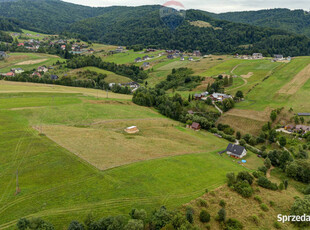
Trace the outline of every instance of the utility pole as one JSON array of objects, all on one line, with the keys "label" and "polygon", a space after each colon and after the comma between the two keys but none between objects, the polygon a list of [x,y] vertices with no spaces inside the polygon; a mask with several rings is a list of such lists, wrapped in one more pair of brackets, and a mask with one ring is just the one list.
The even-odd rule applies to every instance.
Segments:
[{"label": "utility pole", "polygon": [[18,179],[18,168],[16,171],[16,190],[15,195],[18,195],[20,192],[19,184]]}]

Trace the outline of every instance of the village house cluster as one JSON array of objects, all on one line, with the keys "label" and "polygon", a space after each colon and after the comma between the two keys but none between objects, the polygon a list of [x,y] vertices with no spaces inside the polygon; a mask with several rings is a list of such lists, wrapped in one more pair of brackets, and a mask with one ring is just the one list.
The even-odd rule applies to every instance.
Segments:
[{"label": "village house cluster", "polygon": [[[254,53],[251,55],[241,55],[237,54],[233,57],[240,59],[247,60],[257,60],[264,59],[264,57],[262,53]],[[271,60],[272,62],[285,61],[291,61],[292,58],[289,56],[285,58],[283,55],[279,54],[275,54]]]}]

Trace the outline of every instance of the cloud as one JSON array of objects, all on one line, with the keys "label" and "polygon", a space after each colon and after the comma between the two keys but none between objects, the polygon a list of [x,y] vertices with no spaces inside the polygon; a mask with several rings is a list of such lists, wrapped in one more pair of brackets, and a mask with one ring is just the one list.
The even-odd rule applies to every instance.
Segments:
[{"label": "cloud", "polygon": [[[310,4],[309,0],[298,0],[294,1],[290,0],[274,0],[270,1],[262,0],[180,0],[187,9],[199,9],[211,12],[215,12],[217,13],[222,12],[235,11],[256,10],[263,9],[280,8],[299,9],[310,10]],[[128,6],[151,5],[158,4],[160,5],[165,3],[165,0],[143,0],[139,1],[129,0],[87,0],[87,4],[85,0],[64,0],[64,1],[73,3],[78,4],[92,6],[102,6],[100,7],[117,5]]]}]

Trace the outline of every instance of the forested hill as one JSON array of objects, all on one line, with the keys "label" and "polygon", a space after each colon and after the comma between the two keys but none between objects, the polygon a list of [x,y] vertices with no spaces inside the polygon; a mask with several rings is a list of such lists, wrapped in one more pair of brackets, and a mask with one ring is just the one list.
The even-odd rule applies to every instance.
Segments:
[{"label": "forested hill", "polygon": [[85,35],[90,39],[100,42],[114,44],[130,45],[135,44],[142,44],[146,46],[153,46],[159,48],[190,50],[200,50],[204,53],[246,53],[259,52],[272,55],[276,53],[293,56],[310,54],[310,40],[305,36],[297,36],[281,30],[273,29],[269,29],[221,20],[212,18],[206,13],[202,11],[192,10],[187,11],[186,18],[182,24],[175,30],[169,29],[161,19],[157,9],[153,9],[149,7],[137,7],[119,10],[117,13],[110,12],[100,16],[83,20],[75,23],[69,28],[70,31]]},{"label": "forested hill", "polygon": [[209,14],[213,17],[216,18],[230,21],[243,23],[265,27],[274,28],[279,28],[288,31],[309,36],[310,38],[310,13],[303,10],[276,9],[271,9],[269,10],[250,11],[238,12],[233,12],[217,14]]},{"label": "forested hill", "polygon": [[21,21],[26,25],[27,25],[27,29],[32,29],[38,32],[53,33],[61,32],[67,28],[70,24],[83,19],[92,17],[103,14],[105,12],[110,10],[110,8],[97,8],[78,5],[57,0],[6,0],[2,2],[0,1],[0,15],[6,17],[19,19]]},{"label": "forested hill", "polygon": [[5,31],[13,31],[18,32],[22,31],[20,29],[21,27],[25,27],[25,25],[19,21],[17,20],[8,18],[0,17],[0,30]]},{"label": "forested hill", "polygon": [[271,55],[278,53],[285,55],[295,56],[302,55],[310,55],[310,40],[306,36],[298,35],[276,29],[258,27],[250,25],[232,22],[216,19],[206,12],[195,10],[188,10],[184,21],[175,29],[169,28],[160,17],[159,12],[160,6],[120,7],[99,7],[95,8],[68,3],[57,0],[17,0],[15,1],[0,2],[0,15],[7,18],[13,18],[23,23],[20,27],[33,30],[38,32],[53,33],[69,33],[85,40],[89,40],[116,45],[130,45],[141,44],[145,46],[152,46],[158,48],[175,49],[191,51],[192,50],[199,50],[206,54],[211,53],[245,53],[260,52]]}]

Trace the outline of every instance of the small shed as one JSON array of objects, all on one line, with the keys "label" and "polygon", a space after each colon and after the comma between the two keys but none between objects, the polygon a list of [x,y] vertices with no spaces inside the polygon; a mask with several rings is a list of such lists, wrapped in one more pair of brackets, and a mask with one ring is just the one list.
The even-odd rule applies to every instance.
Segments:
[{"label": "small shed", "polygon": [[128,127],[124,130],[126,133],[133,134],[139,132],[139,128],[138,130],[137,126],[130,126],[132,127]]},{"label": "small shed", "polygon": [[192,129],[196,131],[199,131],[201,128],[200,124],[196,122],[193,122],[191,126],[191,130]]}]

